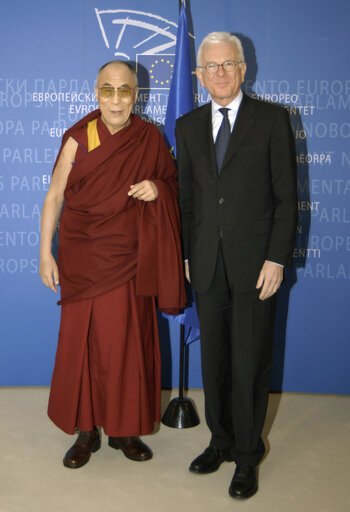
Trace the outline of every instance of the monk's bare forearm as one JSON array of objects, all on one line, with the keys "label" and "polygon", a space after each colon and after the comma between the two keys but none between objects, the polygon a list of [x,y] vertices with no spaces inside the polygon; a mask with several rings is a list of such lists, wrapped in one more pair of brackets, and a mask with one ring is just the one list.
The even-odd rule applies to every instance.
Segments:
[{"label": "monk's bare forearm", "polygon": [[59,281],[59,274],[57,265],[51,251],[52,240],[58,221],[64,199],[64,192],[69,174],[72,168],[72,161],[74,163],[77,146],[77,142],[70,137],[62,149],[51,180],[50,188],[46,196],[42,212],[41,227],[40,262],[39,269],[39,273],[44,284],[51,289],[56,292]]},{"label": "monk's bare forearm", "polygon": [[45,200],[44,205],[42,212],[41,225],[41,238],[40,253],[40,257],[45,257],[51,253],[51,245],[53,236],[57,225],[63,202],[63,198],[56,197],[48,193]]},{"label": "monk's bare forearm", "polygon": [[40,262],[39,271],[43,284],[55,292],[57,292],[57,288],[59,284],[59,273],[57,265],[51,251],[51,246],[52,240],[57,224],[63,202],[63,195],[62,198],[49,192],[46,197],[42,213],[41,228]]}]

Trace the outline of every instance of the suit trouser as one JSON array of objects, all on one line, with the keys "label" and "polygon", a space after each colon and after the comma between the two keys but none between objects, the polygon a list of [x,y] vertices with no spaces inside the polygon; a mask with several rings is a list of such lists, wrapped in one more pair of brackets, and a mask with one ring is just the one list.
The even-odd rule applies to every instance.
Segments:
[{"label": "suit trouser", "polygon": [[212,434],[211,444],[233,458],[237,465],[256,465],[263,457],[265,449],[261,434],[265,419],[268,400],[272,354],[276,295],[262,302],[258,297],[260,291],[245,293],[237,293],[227,278],[220,241],[215,274],[209,292],[196,294],[197,305],[201,331],[201,348],[202,370],[205,399],[205,411],[207,424]]}]

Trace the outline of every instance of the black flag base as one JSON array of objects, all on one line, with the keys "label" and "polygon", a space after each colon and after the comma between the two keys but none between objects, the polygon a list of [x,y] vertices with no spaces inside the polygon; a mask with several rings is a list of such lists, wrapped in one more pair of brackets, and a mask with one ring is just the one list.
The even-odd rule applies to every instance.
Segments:
[{"label": "black flag base", "polygon": [[184,369],[185,347],[185,331],[184,324],[180,324],[180,350],[179,373],[179,396],[171,400],[161,420],[164,425],[174,428],[189,428],[198,425],[200,421],[193,402],[192,400],[183,396],[184,386]]},{"label": "black flag base", "polygon": [[199,424],[200,422],[198,415],[192,402],[189,398],[179,397],[171,400],[162,418],[162,423],[168,427],[177,428],[188,428],[193,427]]}]

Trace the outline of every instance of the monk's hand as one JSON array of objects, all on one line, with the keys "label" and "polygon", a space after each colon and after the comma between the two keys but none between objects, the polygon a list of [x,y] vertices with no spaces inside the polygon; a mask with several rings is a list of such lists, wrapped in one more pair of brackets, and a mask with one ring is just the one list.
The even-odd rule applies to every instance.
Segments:
[{"label": "monk's hand", "polygon": [[136,184],[131,185],[128,193],[128,197],[129,196],[139,200],[146,201],[154,201],[158,196],[158,190],[156,184],[149,180],[144,180]]},{"label": "monk's hand", "polygon": [[258,299],[265,300],[270,297],[275,293],[276,293],[280,286],[283,278],[283,267],[269,261],[265,261],[261,270],[256,286],[257,290],[261,288],[261,292]]},{"label": "monk's hand", "polygon": [[57,287],[59,284],[59,274],[57,265],[54,258],[51,253],[49,256],[40,259],[39,273],[41,277],[43,284],[48,287],[55,292],[57,292]]}]

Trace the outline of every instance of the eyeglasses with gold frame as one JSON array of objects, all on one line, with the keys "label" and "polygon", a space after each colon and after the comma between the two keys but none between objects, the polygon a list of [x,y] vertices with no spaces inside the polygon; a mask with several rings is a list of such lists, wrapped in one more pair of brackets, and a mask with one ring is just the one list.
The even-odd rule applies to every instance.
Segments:
[{"label": "eyeglasses with gold frame", "polygon": [[118,97],[124,99],[132,97],[132,96],[137,88],[132,88],[124,86],[122,87],[115,88],[112,86],[103,86],[98,89],[102,98],[110,98],[114,97],[115,93],[117,92]]}]

